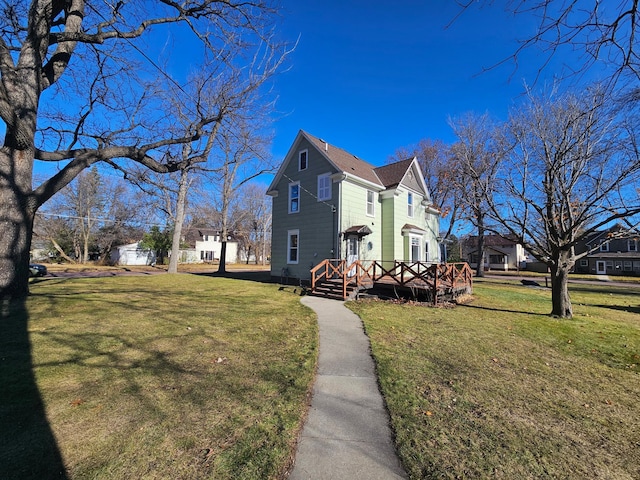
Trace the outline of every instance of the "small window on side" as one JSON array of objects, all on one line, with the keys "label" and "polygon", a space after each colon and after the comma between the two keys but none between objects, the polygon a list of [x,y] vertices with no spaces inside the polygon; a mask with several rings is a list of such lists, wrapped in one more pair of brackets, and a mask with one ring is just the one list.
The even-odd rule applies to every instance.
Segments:
[{"label": "small window on side", "polygon": [[308,153],[307,149],[299,152],[299,171],[306,170],[308,165]]}]

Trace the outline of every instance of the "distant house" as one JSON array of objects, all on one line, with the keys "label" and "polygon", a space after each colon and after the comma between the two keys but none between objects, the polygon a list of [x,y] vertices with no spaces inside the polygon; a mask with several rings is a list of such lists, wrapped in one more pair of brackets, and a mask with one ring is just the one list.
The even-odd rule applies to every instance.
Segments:
[{"label": "distant house", "polygon": [[634,230],[629,230],[618,224],[608,229],[596,232],[591,235],[584,241],[577,245],[575,250],[576,254],[589,253],[577,261],[574,271],[578,273],[627,275],[640,275],[640,233]]},{"label": "distant house", "polygon": [[438,241],[440,212],[434,208],[418,162],[413,158],[380,167],[376,167],[350,153],[304,131],[299,131],[266,193],[272,197],[272,245],[271,276],[279,279],[282,275],[303,280],[310,278],[310,269],[325,259],[400,261],[440,262],[440,250]]},{"label": "distant house", "polygon": [[[219,230],[208,228],[200,228],[194,227],[186,229],[183,233],[183,240],[186,247],[180,250],[180,257],[179,261],[182,263],[201,263],[219,261],[222,248],[222,242]],[[226,263],[236,263],[238,254],[238,243],[230,237],[227,241],[226,258]]]},{"label": "distant house", "polygon": [[110,260],[113,265],[150,265],[155,263],[156,259],[155,253],[149,249],[145,249],[140,246],[140,242],[136,242],[128,244],[113,247],[110,254]]},{"label": "distant house", "polygon": [[[503,271],[525,269],[528,262],[534,261],[533,257],[526,251],[522,245],[507,236],[503,237],[498,235],[485,235],[484,240],[485,249],[483,262],[482,262],[484,270],[501,270]],[[478,245],[478,236],[467,236],[461,240],[462,258],[466,260],[471,268],[476,269],[478,265],[479,258]]]}]

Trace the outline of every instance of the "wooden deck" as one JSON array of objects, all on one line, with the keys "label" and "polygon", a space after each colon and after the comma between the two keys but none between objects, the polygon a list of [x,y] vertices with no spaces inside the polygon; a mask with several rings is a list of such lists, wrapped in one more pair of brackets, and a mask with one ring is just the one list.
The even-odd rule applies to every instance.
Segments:
[{"label": "wooden deck", "polygon": [[358,261],[348,264],[346,260],[336,259],[325,259],[311,270],[311,289],[313,294],[342,299],[355,298],[361,291],[371,291],[390,290],[396,295],[405,295],[426,297],[435,304],[444,299],[454,298],[464,293],[472,293],[472,272],[467,263],[437,264],[422,262],[406,262]]}]

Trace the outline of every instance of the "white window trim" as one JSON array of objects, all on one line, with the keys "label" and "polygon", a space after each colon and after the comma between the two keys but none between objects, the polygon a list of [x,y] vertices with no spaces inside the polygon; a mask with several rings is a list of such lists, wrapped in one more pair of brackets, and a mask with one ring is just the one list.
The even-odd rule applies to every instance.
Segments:
[{"label": "white window trim", "polygon": [[[297,182],[293,182],[289,184],[288,191],[288,214],[296,214],[300,212],[301,208],[301,192],[300,183],[298,180]],[[298,186],[297,207],[298,205],[297,211],[293,211],[291,207],[292,205],[292,187],[296,185]]]},{"label": "white window trim", "polygon": [[[375,215],[375,192],[372,190],[367,190],[366,197],[366,215],[370,217],[374,217]],[[369,193],[371,193],[372,200],[369,203]],[[369,211],[369,205],[371,205],[371,214]]]},{"label": "white window trim", "polygon": [[[302,171],[307,169],[309,164],[309,157],[308,150],[306,149],[304,150],[299,151],[298,156],[298,171]],[[303,169],[302,166],[301,161],[303,153],[304,154],[305,154],[306,163]]]},{"label": "white window trim", "polygon": [[[287,235],[287,264],[298,264],[300,256],[300,241],[299,228],[294,230],[288,230]],[[291,260],[291,239],[293,235],[297,236],[296,256],[296,260],[294,261]]]},{"label": "white window trim", "polygon": [[412,193],[413,192],[408,192],[407,195],[407,215],[410,219],[414,217],[414,197]]},{"label": "white window trim", "polygon": [[[318,175],[317,180],[317,197],[318,201],[322,201],[331,200],[332,194],[332,188],[331,173],[326,173]],[[321,187],[321,181],[325,180],[325,178],[328,182],[327,190],[329,195],[321,195],[322,190]]]},{"label": "white window trim", "polygon": [[[629,252],[637,252],[638,250],[638,245],[637,240],[633,239],[628,239],[627,250]],[[632,248],[633,245],[633,250]]]},{"label": "white window trim", "polygon": [[608,252],[609,250],[609,242],[607,241],[605,242],[603,242],[600,246],[600,251],[603,252]]}]

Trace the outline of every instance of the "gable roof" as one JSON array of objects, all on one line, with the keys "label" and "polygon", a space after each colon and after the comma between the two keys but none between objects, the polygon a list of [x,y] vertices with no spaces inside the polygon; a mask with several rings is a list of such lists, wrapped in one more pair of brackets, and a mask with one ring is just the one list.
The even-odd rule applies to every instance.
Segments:
[{"label": "gable roof", "polygon": [[[371,164],[348,152],[300,129],[281,166],[268,189],[267,193],[273,190],[279,182],[288,163],[294,157],[294,150],[302,137],[317,149],[336,170],[350,176],[358,178],[383,189],[395,188],[401,183],[408,171],[416,160],[412,158],[380,167],[376,167]],[[419,168],[418,173],[421,182],[424,186],[424,192],[429,194]]]},{"label": "gable roof", "polygon": [[301,130],[301,133],[335,166],[337,170],[350,174],[378,185],[383,186],[379,179],[374,172],[374,168],[371,164],[340,148],[329,144],[321,139]]},{"label": "gable roof", "polygon": [[385,187],[386,188],[392,188],[398,186],[406,174],[413,161],[413,158],[397,162],[373,169],[375,173]]}]

